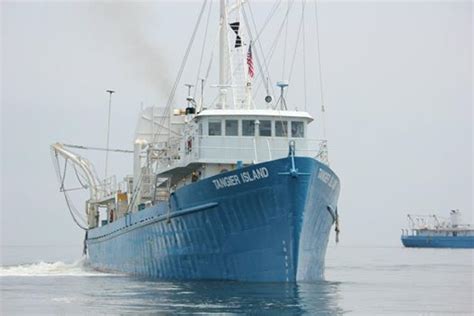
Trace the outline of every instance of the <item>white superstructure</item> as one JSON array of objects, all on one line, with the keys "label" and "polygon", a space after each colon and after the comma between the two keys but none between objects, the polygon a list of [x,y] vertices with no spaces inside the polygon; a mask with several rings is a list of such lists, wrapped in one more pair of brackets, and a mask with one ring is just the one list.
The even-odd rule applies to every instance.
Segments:
[{"label": "white superstructure", "polygon": [[416,215],[408,214],[409,228],[407,229],[402,229],[402,236],[436,236],[440,237],[449,236],[474,236],[474,227],[469,224],[462,223],[461,218],[461,212],[458,210],[451,210],[449,218],[442,217],[437,215]]}]

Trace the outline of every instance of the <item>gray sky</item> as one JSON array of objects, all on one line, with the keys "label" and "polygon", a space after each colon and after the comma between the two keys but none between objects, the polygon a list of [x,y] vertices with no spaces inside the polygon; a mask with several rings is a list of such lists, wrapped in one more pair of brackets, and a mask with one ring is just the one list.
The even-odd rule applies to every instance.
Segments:
[{"label": "gray sky", "polygon": [[[340,177],[342,185],[339,208],[342,219],[342,245],[399,245],[400,227],[406,226],[406,211],[431,212],[447,215],[450,208],[461,208],[467,220],[472,222],[473,199],[472,172],[472,37],[472,4],[468,2],[322,2],[319,6],[321,55],[331,166]],[[1,245],[56,245],[81,244],[83,236],[70,217],[58,186],[48,146],[57,141],[94,146],[105,146],[107,103],[106,89],[117,89],[113,102],[111,147],[130,148],[140,104],[164,106],[166,94],[176,74],[200,7],[199,2],[123,3],[115,4],[76,2],[1,2]],[[320,124],[318,81],[311,77],[307,108],[316,118],[315,124]],[[132,170],[131,158],[112,153],[110,169],[121,177]],[[194,82],[202,39],[196,41],[195,52],[184,75],[185,82]],[[304,104],[296,78],[288,96],[288,104]],[[258,21],[263,21],[272,4],[266,2],[253,5]],[[102,174],[104,153],[85,153]],[[274,62],[275,74],[281,74],[281,66]],[[180,86],[178,99],[183,100],[185,89]],[[294,78],[302,74],[301,67],[296,66]],[[214,39],[216,27],[213,21],[210,38]],[[316,65],[313,51],[308,64]],[[269,25],[269,31],[277,32],[276,26]],[[320,129],[314,129],[315,137],[320,137]]]}]

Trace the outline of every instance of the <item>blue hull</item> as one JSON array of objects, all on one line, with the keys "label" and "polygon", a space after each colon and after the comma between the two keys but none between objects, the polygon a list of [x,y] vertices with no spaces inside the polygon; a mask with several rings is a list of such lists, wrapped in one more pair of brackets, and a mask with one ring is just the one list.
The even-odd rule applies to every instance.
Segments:
[{"label": "blue hull", "polygon": [[474,248],[474,236],[417,236],[402,236],[401,240],[404,246],[407,247],[433,248]]},{"label": "blue hull", "polygon": [[169,203],[160,203],[141,211],[132,213],[112,223],[88,231],[87,246],[89,264],[99,270],[124,272],[129,274],[162,279],[208,279],[273,282],[278,281],[310,281],[323,279],[325,254],[334,215],[328,208],[335,210],[339,193],[339,181],[336,175],[325,165],[311,158],[294,157],[298,175],[289,172],[292,166],[291,158],[279,159],[235,170],[202,180],[178,189],[172,196]]}]

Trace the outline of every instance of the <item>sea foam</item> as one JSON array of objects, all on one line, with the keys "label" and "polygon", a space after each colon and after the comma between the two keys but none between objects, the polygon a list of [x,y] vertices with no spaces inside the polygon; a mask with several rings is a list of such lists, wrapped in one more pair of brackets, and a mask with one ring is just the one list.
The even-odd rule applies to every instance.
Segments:
[{"label": "sea foam", "polygon": [[106,276],[107,274],[92,270],[85,262],[84,257],[72,263],[66,263],[59,261],[50,263],[41,261],[36,263],[11,266],[0,266],[0,277],[16,276],[21,277],[33,276],[37,277],[44,276]]}]

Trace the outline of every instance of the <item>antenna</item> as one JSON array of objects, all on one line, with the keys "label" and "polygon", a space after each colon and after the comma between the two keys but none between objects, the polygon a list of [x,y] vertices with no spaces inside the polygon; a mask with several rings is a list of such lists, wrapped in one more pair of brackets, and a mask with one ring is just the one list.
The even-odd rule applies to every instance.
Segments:
[{"label": "antenna", "polygon": [[198,111],[199,112],[203,109],[203,105],[204,91],[205,78],[200,78],[201,84],[201,90],[200,103]]},{"label": "antenna", "polygon": [[283,110],[287,110],[287,106],[286,101],[284,97],[284,89],[288,87],[289,85],[288,81],[284,80],[282,81],[277,82],[277,85],[280,89],[280,96],[278,102],[277,100],[276,108],[280,102],[280,109]]},{"label": "antenna", "polygon": [[107,133],[106,148],[105,167],[105,178],[103,179],[107,179],[108,163],[109,146],[110,134],[110,130],[111,110],[111,106],[112,94],[116,92],[112,90],[106,90],[107,93],[109,93],[109,101],[108,118]]},{"label": "antenna", "polygon": [[191,90],[194,85],[190,84],[185,84],[185,85],[188,89],[188,95],[186,99],[188,103],[188,104],[185,111],[186,114],[195,114],[196,112],[196,107],[195,109],[196,103],[194,99],[191,94]]},{"label": "antenna", "polygon": [[191,95],[191,90],[193,86],[194,88],[194,85],[190,84],[184,84],[188,89],[188,95],[186,99],[188,102],[188,107],[191,106],[192,100],[193,102],[193,97]]}]

